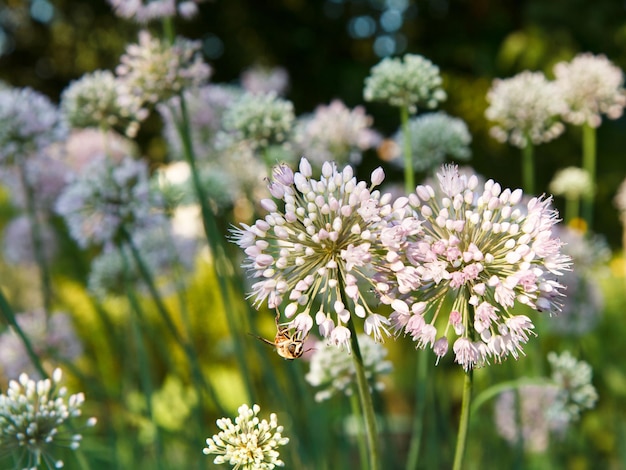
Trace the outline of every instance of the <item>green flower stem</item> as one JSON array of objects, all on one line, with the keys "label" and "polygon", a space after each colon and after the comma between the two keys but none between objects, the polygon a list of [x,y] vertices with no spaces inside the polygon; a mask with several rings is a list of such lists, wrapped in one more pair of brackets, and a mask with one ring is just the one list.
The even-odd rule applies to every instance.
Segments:
[{"label": "green flower stem", "polygon": [[30,341],[27,336],[16,321],[16,317],[10,305],[0,289],[0,310],[4,316],[9,326],[11,326],[20,338],[33,365],[40,374],[43,379],[48,378],[48,375],[44,369],[40,360],[34,350]]},{"label": "green flower stem", "polygon": [[404,170],[405,191],[407,195],[411,193],[415,190],[414,171],[412,155],[411,141],[409,127],[409,112],[407,107],[401,107],[400,112],[403,140]]},{"label": "green flower stem", "polygon": [[533,195],[535,194],[534,173],[535,173],[534,166],[534,147],[532,143],[528,142],[525,147],[522,148],[522,171],[523,185],[524,193]]},{"label": "green flower stem", "polygon": [[234,271],[221,243],[221,235],[210,207],[200,179],[191,138],[189,121],[185,98],[182,92],[179,96],[180,102],[181,122],[176,121],[177,130],[182,141],[185,158],[190,167],[194,189],[200,206],[205,234],[214,261],[213,265],[215,274],[219,287],[224,307],[232,310],[225,313],[227,323],[234,340],[235,353],[248,396],[248,402],[254,395],[249,369],[245,357],[243,347],[239,339],[242,335],[236,317],[236,303],[232,299],[226,279],[231,276]]},{"label": "green flower stem", "polygon": [[362,422],[361,410],[359,402],[359,395],[353,391],[349,398],[353,417],[358,423],[357,429],[359,430],[358,435],[357,441],[359,453],[361,470],[367,470],[368,468],[367,461],[368,463],[368,448],[364,433],[360,432],[360,429]]},{"label": "green flower stem", "polygon": [[589,229],[592,227],[593,217],[593,206],[595,193],[596,179],[596,129],[588,124],[583,124],[583,169],[588,172],[591,181],[594,189],[591,193],[584,196],[582,203],[582,217],[586,222]]},{"label": "green flower stem", "polygon": [[473,369],[471,369],[465,373],[463,389],[462,405],[460,418],[453,466],[453,470],[461,470],[466,447],[470,415],[470,407],[472,391],[473,377]]},{"label": "green flower stem", "polygon": [[514,380],[499,383],[484,390],[475,397],[472,402],[471,411],[472,414],[476,413],[483,404],[505,391],[517,389],[525,385],[538,385],[550,383],[549,379],[543,378],[527,378],[525,377]]},{"label": "green flower stem", "polygon": [[565,222],[566,224],[579,217],[579,212],[580,200],[578,196],[570,197],[566,196],[565,217]]},{"label": "green flower stem", "polygon": [[[155,428],[155,444],[157,468],[163,468],[163,456],[162,441],[160,429],[154,418],[154,413],[152,405],[152,397],[154,392],[154,388],[151,373],[152,369],[138,323],[134,315],[130,315],[130,320],[131,328],[137,349],[137,357],[140,380],[144,394],[147,413]],[[123,249],[119,249],[123,264],[123,271],[125,280],[127,296],[131,305],[138,316],[143,317],[141,307],[131,286],[129,262],[127,255]]]},{"label": "green flower stem", "polygon": [[19,159],[18,170],[26,201],[26,208],[30,227],[34,256],[38,267],[42,293],[43,306],[46,316],[46,322],[51,314],[52,296],[52,290],[49,269],[44,255],[43,242],[40,224],[37,218],[34,194],[33,189],[30,184],[27,177],[25,163],[23,159]]},{"label": "green flower stem", "polygon": [[[369,456],[369,470],[379,470],[379,450],[375,416],[372,397],[370,392],[370,388],[366,378],[364,366],[355,328],[353,322],[352,318],[346,323],[351,333],[350,337],[352,352],[353,362],[355,366],[357,387],[362,411],[364,418]],[[345,297],[344,293],[341,297]]]},{"label": "green flower stem", "polygon": [[429,361],[427,351],[420,351],[416,362],[417,366],[417,379],[415,399],[415,407],[411,438],[408,455],[406,469],[409,470],[418,468],[420,450],[423,431],[423,426],[425,410],[426,387],[428,382]]},{"label": "green flower stem", "polygon": [[148,267],[128,232],[123,229],[122,236],[127,245],[130,249],[134,260],[147,287],[161,317],[166,324],[172,335],[176,341],[183,350],[189,361],[192,372],[192,377],[209,395],[214,404],[220,412],[224,412],[224,408],[222,407],[213,387],[207,382],[202,373],[199,362],[192,345],[180,333],[174,322],[170,313],[162,299],[155,284],[154,279]]}]

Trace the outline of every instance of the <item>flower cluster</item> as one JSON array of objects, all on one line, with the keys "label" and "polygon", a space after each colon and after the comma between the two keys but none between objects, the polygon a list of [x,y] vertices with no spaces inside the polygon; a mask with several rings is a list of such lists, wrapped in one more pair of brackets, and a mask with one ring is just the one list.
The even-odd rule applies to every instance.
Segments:
[{"label": "flower cluster", "polygon": [[365,109],[359,106],[350,111],[341,100],[334,100],[328,105],[321,105],[316,108],[313,114],[299,118],[294,131],[294,141],[299,153],[307,153],[312,164],[320,168],[325,161],[334,161],[339,164],[344,164],[348,162],[357,163],[361,161],[362,152],[375,146],[381,141],[381,137],[371,128],[373,119],[365,113]]},{"label": "flower cluster", "polygon": [[78,80],[72,82],[63,92],[61,99],[61,109],[69,124],[75,128],[84,128],[93,127],[105,129],[114,128],[120,128],[129,136],[134,136],[138,129],[139,122],[146,118],[147,110],[141,108],[142,104],[140,98],[124,90],[125,84],[111,72],[106,70],[99,70],[84,75]]},{"label": "flower cluster", "polygon": [[253,93],[259,93],[263,94],[273,92],[282,97],[289,88],[289,76],[287,71],[281,67],[275,67],[271,68],[257,65],[243,71],[240,78],[241,86],[247,91]]},{"label": "flower cluster", "polygon": [[71,235],[81,247],[119,242],[120,230],[125,229],[131,232],[136,228],[152,225],[155,221],[154,209],[160,203],[150,188],[146,163],[126,156],[120,163],[115,163],[107,158],[97,159],[65,189],[57,201],[56,208],[57,213],[64,217]]},{"label": "flower cluster", "polygon": [[[82,435],[75,433],[70,434],[65,428],[66,423],[75,418],[81,416],[81,408],[84,402],[84,394],[80,393],[67,396],[67,389],[60,386],[62,371],[56,368],[51,379],[36,381],[29,378],[27,374],[21,374],[18,380],[10,380],[8,391],[0,396],[0,452],[13,454],[19,469],[28,470],[44,465],[48,468],[63,468],[63,462],[54,458],[53,453],[54,447],[62,447],[74,450],[80,446]],[[96,418],[88,418],[86,426],[96,425]]]},{"label": "flower cluster", "polygon": [[115,71],[124,87],[124,94],[119,97],[119,104],[124,107],[129,103],[134,103],[138,96],[143,103],[149,103],[153,104],[167,99],[181,92],[185,89],[200,86],[207,81],[211,73],[211,67],[203,61],[200,55],[201,45],[199,41],[192,41],[179,37],[171,44],[153,37],[148,31],[144,30],[139,33],[139,43],[127,45],[125,54],[121,57],[120,62]]},{"label": "flower cluster", "polygon": [[599,127],[602,119],[601,115],[606,114],[609,119],[616,119],[620,117],[626,104],[626,95],[623,87],[624,79],[622,71],[603,55],[594,55],[590,53],[584,53],[576,56],[569,62],[560,62],[553,67],[557,85],[567,107],[563,112],[563,120],[576,125],[586,124],[592,127]]},{"label": "flower cluster", "polygon": [[[458,160],[468,160],[471,156],[470,145],[472,138],[465,123],[462,119],[452,117],[443,112],[425,114],[409,120],[408,127],[411,143],[412,161],[415,171],[430,171],[440,166],[444,161],[446,156]],[[404,141],[402,129],[400,129],[394,138],[397,149],[401,149]],[[400,165],[404,165],[404,160],[398,151],[392,161]]]},{"label": "flower cluster", "polygon": [[29,88],[9,88],[0,90],[0,163],[13,163],[17,157],[22,159],[40,151],[55,142],[62,140],[67,133],[67,129],[56,106],[45,96]]},{"label": "flower cluster", "polygon": [[[342,394],[351,395],[353,391],[353,385],[356,380],[356,373],[353,358],[345,351],[321,342],[316,347],[310,359],[310,369],[305,378],[312,387],[323,388],[315,393],[315,401],[320,402],[330,398],[335,394]],[[385,359],[387,351],[383,345],[374,341],[371,337],[361,334],[358,338],[359,345],[366,377],[376,390],[384,389],[384,383],[378,380],[382,375],[390,373],[393,365]]]},{"label": "flower cluster", "polygon": [[453,344],[455,360],[467,370],[493,360],[497,362],[509,356],[518,357],[535,326],[528,316],[514,313],[515,304],[522,304],[539,311],[558,312],[562,287],[556,280],[569,266],[569,258],[560,252],[561,242],[552,236],[552,227],[557,221],[557,212],[551,208],[551,199],[534,197],[523,205],[521,190],[503,189],[491,179],[479,189],[477,176],[459,175],[456,166],[447,165],[438,173],[440,197],[431,186],[421,185],[407,198],[402,198],[407,214],[381,230],[379,237],[381,243],[387,250],[384,265],[378,266],[375,278],[382,302],[392,306],[391,322],[395,330],[410,335],[420,348],[431,347],[439,359],[448,352],[448,335],[451,329],[458,337]]},{"label": "flower cluster", "polygon": [[[312,167],[306,158],[302,158],[296,174],[285,164],[274,168],[269,190],[273,197],[282,202],[280,208],[273,199],[263,199],[260,204],[269,212],[266,218],[257,220],[251,227],[245,224],[234,231],[234,241],[246,252],[247,260],[244,266],[256,280],[251,289],[256,308],[266,301],[270,309],[278,308],[285,298],[288,302],[283,314],[292,319],[290,326],[306,334],[312,328],[314,315],[321,335],[334,344],[350,347],[350,331],[345,325],[351,318],[350,306],[345,303],[348,297],[356,304],[353,311],[358,317],[365,318],[365,331],[379,341],[386,332],[387,318],[371,311],[357,283],[359,279],[370,284],[373,234],[376,221],[380,220],[379,192],[372,190],[383,181],[384,173],[379,167],[372,174],[370,186],[354,177],[352,167],[347,166],[340,172],[333,163],[324,163],[320,180],[312,179]],[[317,312],[313,312],[315,299],[321,297]]]},{"label": "flower cluster", "polygon": [[586,170],[576,167],[568,167],[557,171],[549,185],[550,191],[555,195],[560,196],[564,196],[568,199],[577,199],[593,193],[594,189],[594,184],[589,174]]},{"label": "flower cluster", "polygon": [[131,19],[139,23],[144,24],[156,20],[173,17],[178,13],[182,17],[186,19],[192,19],[198,12],[198,8],[197,4],[203,0],[184,0],[180,1],[174,0],[108,0],[117,15],[122,18]]},{"label": "flower cluster", "polygon": [[559,136],[564,130],[564,125],[559,119],[565,108],[558,86],[553,82],[549,82],[542,72],[525,71],[509,79],[495,79],[487,95],[488,107],[485,112],[486,118],[496,124],[489,132],[495,139],[501,142],[508,142],[516,147],[523,148],[530,144],[535,145],[547,142]]},{"label": "flower cluster", "polygon": [[386,58],[372,68],[369,75],[365,80],[364,97],[365,101],[380,101],[385,102],[392,106],[406,108],[412,113],[416,113],[419,105],[433,110],[438,104],[446,99],[446,92],[441,88],[442,80],[438,67],[422,56],[414,54],[407,54],[402,58]]},{"label": "flower cluster", "polygon": [[223,125],[225,130],[232,133],[231,139],[236,142],[244,141],[256,148],[263,148],[284,142],[291,133],[295,118],[293,103],[287,100],[280,98],[274,93],[261,94],[246,92],[233,103],[223,116]]},{"label": "flower cluster", "polygon": [[290,439],[282,436],[283,427],[278,425],[276,414],[271,413],[269,423],[266,419],[260,420],[257,416],[261,408],[255,404],[251,409],[245,404],[238,408],[238,416],[233,424],[230,418],[222,418],[217,420],[217,425],[221,432],[206,440],[207,447],[202,450],[205,455],[216,454],[214,464],[222,464],[226,463],[232,465],[234,469],[249,470],[271,470],[275,468],[284,466],[277,448],[288,443]]},{"label": "flower cluster", "polygon": [[[36,354],[42,359],[57,361],[73,361],[82,354],[83,348],[75,330],[70,315],[63,312],[56,312],[47,319],[45,312],[41,310],[34,310],[16,315],[16,320],[21,329],[29,338]],[[9,379],[17,378],[20,373],[27,371],[32,376],[38,373],[33,369],[22,341],[13,331],[8,330],[0,334],[0,365],[4,376]]]}]

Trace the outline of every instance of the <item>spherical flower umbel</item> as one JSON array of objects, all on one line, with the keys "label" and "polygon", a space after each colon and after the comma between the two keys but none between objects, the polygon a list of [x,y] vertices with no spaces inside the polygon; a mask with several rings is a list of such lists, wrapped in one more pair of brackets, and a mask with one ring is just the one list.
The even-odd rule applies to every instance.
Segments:
[{"label": "spherical flower umbel", "polygon": [[[63,461],[56,459],[53,454],[54,448],[59,447],[75,450],[80,446],[82,435],[75,432],[75,427],[70,431],[67,427],[67,423],[81,416],[81,408],[85,400],[83,392],[68,396],[67,387],[61,386],[62,372],[57,368],[50,379],[35,381],[29,378],[27,374],[21,374],[18,380],[11,380],[6,394],[0,394],[0,455],[12,454],[17,469],[31,470],[45,464],[45,468],[63,468]],[[96,418],[88,418],[86,426],[96,425]]]},{"label": "spherical flower umbel", "polygon": [[[443,112],[438,112],[421,115],[410,120],[408,126],[410,136],[413,167],[417,171],[429,171],[441,166],[447,156],[455,160],[466,161],[471,157],[470,145],[472,138],[465,123],[462,119],[452,117]],[[396,148],[402,148],[404,137],[401,128],[395,135]],[[403,167],[405,161],[399,153],[392,161]]]},{"label": "spherical flower umbel", "polygon": [[616,119],[620,117],[626,104],[626,94],[623,86],[624,82],[623,72],[603,55],[594,55],[590,53],[584,53],[576,56],[569,62],[559,62],[554,67],[555,81],[566,104],[563,114],[564,120],[575,125],[587,124],[592,127],[600,127],[603,113],[610,119]]},{"label": "spherical flower umbel", "polygon": [[568,167],[558,171],[554,176],[549,187],[550,191],[555,195],[560,196],[564,196],[568,199],[576,199],[584,196],[593,194],[594,190],[594,185],[589,174],[586,170],[576,167]]},{"label": "spherical flower umbel", "polygon": [[[382,169],[378,168],[372,173],[371,185],[356,179],[349,165],[339,172],[334,164],[324,163],[320,180],[312,179],[312,167],[306,158],[301,158],[298,173],[283,164],[274,168],[269,190],[280,206],[273,199],[265,199],[260,203],[268,212],[267,216],[250,226],[244,224],[234,231],[234,241],[246,252],[247,260],[244,266],[256,281],[253,285],[251,295],[257,308],[266,301],[269,308],[278,308],[284,300],[288,301],[283,313],[291,320],[290,326],[307,334],[312,327],[314,316],[321,335],[336,345],[350,346],[350,330],[345,326],[353,313],[365,320],[365,332],[379,341],[386,332],[387,318],[370,311],[357,281],[370,283],[373,236],[373,227],[381,219],[380,194],[372,189],[381,183],[384,177]],[[345,302],[349,297],[355,306],[352,312]],[[314,301],[318,296],[321,300],[314,313]]]},{"label": "spherical flower umbel", "polygon": [[0,163],[14,163],[15,158],[25,158],[38,152],[53,143],[62,140],[66,135],[67,129],[56,106],[44,95],[29,88],[7,88],[0,90]]},{"label": "spherical flower umbel", "polygon": [[552,227],[557,221],[557,212],[551,208],[551,198],[535,197],[522,205],[522,190],[503,189],[491,179],[479,187],[477,176],[459,175],[456,165],[446,165],[438,174],[441,198],[429,185],[420,185],[405,201],[407,213],[380,230],[378,237],[387,251],[384,264],[378,264],[375,279],[382,301],[392,306],[391,322],[395,330],[411,336],[419,348],[431,347],[439,359],[449,350],[448,336],[453,334],[457,337],[452,346],[456,361],[466,370],[511,356],[519,357],[535,326],[528,316],[514,313],[515,304],[522,304],[539,311],[558,312],[562,287],[556,280],[569,266],[569,258],[560,252],[561,242],[552,236]]},{"label": "spherical flower umbel", "polygon": [[232,132],[232,139],[236,141],[245,141],[256,148],[264,148],[271,145],[279,144],[285,141],[291,132],[295,119],[293,103],[279,97],[274,92],[263,94],[246,92],[233,103],[223,116],[223,126],[226,131]]},{"label": "spherical flower umbel", "polygon": [[289,87],[289,75],[286,69],[282,67],[267,67],[259,65],[255,65],[243,71],[240,78],[241,85],[245,91],[253,93],[268,93],[273,92],[280,96],[284,96]]},{"label": "spherical flower umbel", "polygon": [[507,79],[495,79],[487,95],[488,107],[485,113],[488,120],[493,121],[495,125],[490,130],[491,135],[500,142],[507,142],[516,147],[523,148],[530,144],[535,145],[551,141],[560,135],[564,130],[564,126],[559,117],[565,109],[565,104],[556,84],[547,80],[543,73],[526,71],[515,76]]},{"label": "spherical flower umbel", "polygon": [[[347,352],[327,344],[318,344],[310,357],[310,369],[305,378],[310,385],[319,389],[315,394],[315,401],[320,402],[325,400],[336,394],[343,394],[350,395],[354,392],[353,387],[356,382],[356,372],[353,359]],[[375,342],[371,337],[361,334],[358,338],[359,346],[363,360],[366,377],[372,386],[378,390],[384,389],[384,383],[379,380],[382,375],[390,373],[392,369],[392,363],[385,359],[387,352],[386,348],[380,343]]]},{"label": "spherical flower umbel", "polygon": [[124,86],[125,93],[119,98],[119,103],[123,106],[139,97],[144,102],[153,104],[167,99],[188,88],[200,86],[207,81],[211,73],[211,67],[203,61],[200,54],[202,44],[198,41],[192,41],[179,37],[172,44],[154,37],[148,31],[144,30],[139,32],[139,43],[127,45],[125,54],[121,57],[120,62],[116,69],[116,73]]},{"label": "spherical flower umbel", "polygon": [[197,4],[203,0],[185,0],[181,1],[173,0],[108,0],[117,15],[122,18],[131,19],[139,23],[144,24],[151,21],[174,17],[178,13],[182,18],[189,19],[197,14],[198,10]]},{"label": "spherical flower umbel", "polygon": [[433,109],[446,99],[446,92],[441,88],[442,80],[439,72],[439,68],[423,56],[414,54],[407,54],[402,58],[385,58],[371,69],[370,74],[365,80],[364,97],[365,101],[381,101],[396,107],[405,107],[412,113],[417,112],[418,107],[425,107],[429,109]]},{"label": "spherical flower umbel", "polygon": [[227,464],[232,465],[234,470],[271,470],[277,467],[283,467],[284,463],[279,457],[278,447],[285,445],[289,442],[289,438],[282,436],[283,426],[278,425],[277,415],[271,412],[269,422],[265,419],[260,420],[257,416],[261,408],[255,403],[251,409],[245,404],[238,408],[238,415],[233,423],[230,418],[222,418],[217,420],[217,425],[221,431],[212,437],[206,440],[207,447],[202,450],[205,455],[216,454],[214,464]]},{"label": "spherical flower umbel", "polygon": [[321,105],[316,108],[313,114],[307,115],[299,119],[294,130],[294,141],[298,150],[308,155],[311,163],[320,168],[325,161],[334,161],[339,164],[352,163],[360,163],[362,152],[377,145],[381,140],[381,136],[372,129],[373,119],[365,113],[365,109],[360,105],[351,110],[341,100],[334,100],[328,105]]}]

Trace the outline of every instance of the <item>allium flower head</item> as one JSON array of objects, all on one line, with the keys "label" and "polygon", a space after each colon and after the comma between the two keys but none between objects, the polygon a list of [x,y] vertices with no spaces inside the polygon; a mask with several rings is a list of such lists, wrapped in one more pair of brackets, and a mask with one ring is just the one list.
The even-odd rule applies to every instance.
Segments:
[{"label": "allium flower head", "polygon": [[[21,374],[18,380],[11,380],[6,394],[0,394],[0,456],[11,454],[18,469],[31,470],[43,465],[47,468],[63,468],[63,461],[55,459],[53,453],[55,447],[77,449],[82,439],[81,435],[67,429],[67,423],[81,416],[81,408],[84,402],[84,393],[79,393],[68,396],[67,388],[60,386],[62,375],[61,369],[55,369],[51,379],[35,381],[29,378],[27,374]],[[85,425],[92,426],[96,424],[95,418],[90,418]]]},{"label": "allium flower head", "polygon": [[10,88],[8,89],[0,89],[0,163],[13,163],[15,158],[23,158],[37,153],[54,142],[62,140],[67,133],[67,129],[56,106],[45,96],[29,88],[16,89]]},{"label": "allium flower head", "polygon": [[[295,317],[289,325],[306,334],[312,328],[314,315],[321,334],[333,344],[350,346],[350,331],[345,325],[351,318],[350,306],[341,299],[351,298],[355,305],[353,313],[365,320],[365,332],[380,341],[389,320],[369,310],[357,281],[369,282],[371,274],[372,244],[374,240],[372,230],[380,219],[379,192],[372,190],[385,178],[381,168],[372,172],[371,185],[356,179],[349,165],[339,172],[333,163],[324,163],[320,180],[312,179],[312,167],[306,158],[301,158],[298,172],[294,172],[285,164],[274,168],[269,191],[279,202],[266,198],[260,203],[268,212],[267,216],[250,226],[244,224],[234,231],[234,241],[246,252],[247,260],[244,266],[256,281],[253,285],[251,295],[257,308],[266,301],[271,309],[279,307],[283,300],[289,302],[283,311],[288,318]],[[317,312],[312,311],[316,297],[321,299]]]},{"label": "allium flower head", "polygon": [[155,210],[160,203],[156,194],[150,190],[147,167],[145,162],[127,157],[117,164],[106,158],[95,160],[85,172],[77,177],[65,190],[57,201],[56,208],[57,213],[64,217],[71,235],[81,247],[116,242],[122,228],[132,232],[134,228],[149,226],[155,222]]},{"label": "allium flower head", "polygon": [[[416,171],[426,171],[435,169],[443,163],[446,157],[463,161],[468,160],[471,156],[470,145],[472,138],[465,123],[462,119],[452,117],[443,112],[439,112],[421,115],[408,121],[409,127],[413,166]],[[396,148],[401,148],[404,140],[401,128],[395,136]],[[392,161],[403,166],[405,161],[400,154]]]},{"label": "allium flower head", "polygon": [[221,431],[212,437],[206,440],[207,447],[202,450],[205,455],[216,454],[214,464],[227,464],[232,465],[234,470],[271,470],[277,467],[283,467],[284,463],[280,458],[277,448],[288,443],[289,439],[282,436],[283,426],[278,425],[276,413],[270,414],[269,422],[265,419],[260,420],[257,416],[260,410],[259,406],[255,404],[251,409],[245,404],[238,408],[239,415],[233,424],[230,418],[222,418],[217,420],[217,425]]},{"label": "allium flower head", "polygon": [[251,145],[262,148],[284,142],[291,132],[295,119],[293,104],[289,101],[278,97],[275,93],[255,94],[247,92],[236,100],[223,116],[223,125],[225,130],[233,133],[232,139],[236,141],[244,140]]},{"label": "allium flower head", "polygon": [[200,54],[201,44],[197,41],[192,41],[178,37],[172,45],[167,42],[151,36],[148,31],[144,30],[139,33],[139,42],[128,46],[125,53],[121,58],[116,73],[123,84],[128,94],[119,97],[122,107],[140,97],[142,102],[154,104],[167,99],[177,94],[185,89],[200,86],[207,81],[211,73],[211,67],[203,61]]},{"label": "allium flower head", "polygon": [[507,79],[495,79],[487,95],[488,107],[485,112],[486,118],[496,124],[489,131],[495,139],[501,142],[508,142],[516,147],[523,148],[530,144],[535,145],[551,141],[560,135],[564,130],[564,126],[559,117],[566,108],[556,83],[547,80],[543,73],[526,71],[515,76]]},{"label": "allium flower head", "polygon": [[[310,369],[305,378],[311,386],[321,388],[315,395],[315,400],[319,402],[326,400],[335,394],[342,394],[351,395],[353,391],[353,385],[356,381],[356,372],[353,359],[346,351],[321,342],[316,347],[310,358]],[[384,374],[390,373],[392,369],[392,363],[385,359],[387,351],[383,345],[374,341],[371,337],[361,334],[358,339],[366,377],[377,390],[383,389],[385,384],[378,379]]]},{"label": "allium flower head", "polygon": [[554,176],[550,184],[549,189],[554,195],[563,196],[569,199],[576,199],[593,193],[594,189],[594,185],[589,174],[586,170],[576,167],[568,167],[558,171]]},{"label": "allium flower head", "polygon": [[374,120],[365,113],[365,109],[359,105],[351,111],[341,100],[334,100],[328,105],[321,105],[316,108],[313,114],[305,116],[299,119],[294,130],[294,141],[299,153],[307,153],[313,166],[320,167],[326,161],[334,161],[339,164],[352,163],[360,163],[362,152],[377,145],[381,140],[380,135],[371,129]]},{"label": "allium flower head", "polygon": [[185,0],[181,1],[173,0],[108,0],[117,15],[122,18],[134,20],[138,23],[144,24],[156,20],[175,17],[177,13],[182,17],[186,19],[190,19],[196,15],[198,11],[197,4],[203,0]]},{"label": "allium flower head", "polygon": [[289,76],[287,71],[282,67],[267,67],[256,65],[243,71],[240,80],[242,87],[247,91],[253,93],[259,93],[264,94],[273,92],[280,96],[284,96],[289,86]]},{"label": "allium flower head", "polygon": [[551,198],[531,198],[527,204],[522,204],[522,190],[503,189],[491,179],[480,187],[476,176],[459,175],[457,166],[447,165],[438,173],[440,197],[431,186],[421,185],[408,197],[407,212],[401,219],[391,221],[378,235],[382,245],[388,250],[385,263],[378,266],[375,279],[382,301],[392,306],[391,322],[395,330],[410,335],[420,348],[431,347],[439,359],[448,352],[448,335],[453,332],[457,338],[453,344],[455,360],[467,370],[493,360],[497,362],[509,356],[518,357],[534,328],[530,317],[513,313],[515,304],[523,304],[535,310],[558,312],[562,287],[556,280],[569,266],[569,258],[560,252],[561,242],[552,236],[552,227],[557,221],[557,212],[551,208]]},{"label": "allium flower head", "polygon": [[623,87],[624,81],[623,72],[603,55],[594,55],[590,53],[584,53],[576,56],[569,62],[560,62],[553,67],[557,85],[566,105],[563,115],[564,120],[575,125],[587,124],[592,127],[599,127],[602,119],[601,115],[606,114],[609,119],[616,119],[620,117],[626,104],[626,95]]},{"label": "allium flower head", "polygon": [[139,121],[145,119],[147,111],[141,108],[142,103],[139,96],[133,96],[128,90],[124,90],[125,84],[111,72],[107,70],[99,70],[87,74],[70,84],[63,92],[61,99],[61,108],[69,124],[75,128],[84,128],[93,127],[106,129],[113,128],[120,129],[130,136],[134,136],[137,130]]},{"label": "allium flower head", "polygon": [[[75,330],[70,315],[64,312],[56,312],[48,319],[44,310],[35,310],[21,313],[16,316],[17,323],[30,340],[36,354],[43,360],[60,361],[74,361],[82,354],[83,348],[80,340]],[[9,379],[16,379],[21,372],[28,372],[31,377],[38,375],[31,363],[22,341],[11,329],[0,334],[0,364],[2,375]]]},{"label": "allium flower head", "polygon": [[430,61],[422,56],[413,54],[407,54],[402,58],[385,58],[371,69],[370,74],[365,80],[364,97],[365,101],[380,101],[385,102],[392,106],[408,108],[411,113],[417,112],[418,107],[425,107],[429,109],[433,109],[446,99],[446,92],[441,88],[442,80],[439,72],[439,68]]}]

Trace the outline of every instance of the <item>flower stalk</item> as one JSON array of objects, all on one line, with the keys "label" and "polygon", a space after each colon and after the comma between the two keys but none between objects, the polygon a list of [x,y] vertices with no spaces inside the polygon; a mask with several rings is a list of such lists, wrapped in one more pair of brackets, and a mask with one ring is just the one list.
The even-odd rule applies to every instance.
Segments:
[{"label": "flower stalk", "polygon": [[406,194],[409,194],[415,190],[414,171],[412,158],[411,139],[409,125],[409,112],[408,107],[404,106],[399,108],[401,121],[403,140],[404,170],[404,174],[405,190]]},{"label": "flower stalk", "polygon": [[525,146],[522,149],[522,168],[523,184],[524,192],[531,195],[535,194],[534,173],[535,175],[534,162],[534,146],[529,139]]},{"label": "flower stalk", "polygon": [[590,179],[594,188],[590,193],[584,195],[582,203],[582,216],[586,223],[588,228],[592,228],[593,218],[593,206],[595,193],[596,175],[596,128],[586,123],[582,126],[583,132],[583,169],[587,171]]},{"label": "flower stalk", "polygon": [[471,405],[473,378],[473,369],[470,369],[465,372],[463,387],[462,405],[456,444],[453,466],[453,470],[461,470],[467,442],[467,437],[469,426]]}]

